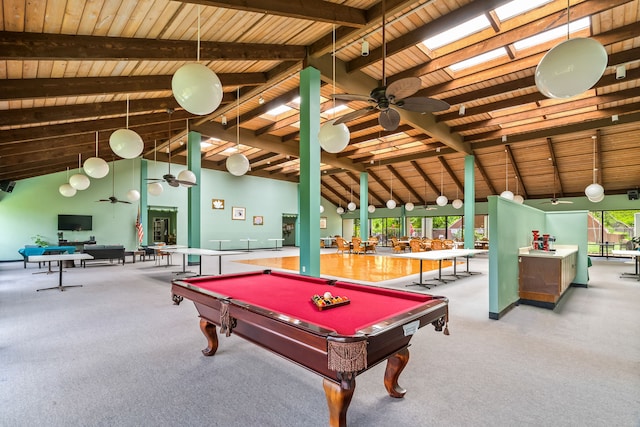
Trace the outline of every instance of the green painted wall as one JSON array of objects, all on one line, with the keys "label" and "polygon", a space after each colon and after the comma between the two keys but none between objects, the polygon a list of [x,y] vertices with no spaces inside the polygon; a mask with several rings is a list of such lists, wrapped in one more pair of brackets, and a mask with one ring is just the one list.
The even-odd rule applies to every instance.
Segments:
[{"label": "green painted wall", "polygon": [[[0,193],[0,223],[2,227],[2,237],[0,241],[0,261],[21,260],[17,250],[25,245],[34,243],[31,237],[40,234],[52,242],[57,242],[57,214],[81,214],[93,216],[93,230],[84,232],[64,231],[64,237],[68,240],[84,240],[93,234],[99,244],[123,244],[128,250],[137,247],[135,227],[138,205],[101,203],[95,201],[112,195],[112,173],[101,179],[91,179],[90,187],[71,198],[64,198],[58,191],[58,186],[66,182],[66,172],[17,181],[13,193]],[[297,184],[293,183],[249,176],[237,177],[222,171],[203,170],[199,185],[202,197],[201,215],[201,246],[207,248],[218,248],[210,239],[231,239],[230,243],[223,245],[223,249],[243,248],[239,239],[249,237],[259,239],[252,247],[270,247],[274,244],[268,238],[282,237],[282,213],[297,213]],[[164,184],[164,192],[158,196],[147,195],[148,205],[174,207],[178,208],[177,244],[187,245],[187,191],[184,187],[173,188]],[[115,196],[126,201],[126,192],[132,188],[140,189],[140,161],[120,160],[116,162]],[[335,208],[325,201],[324,205],[327,210],[323,215],[328,218],[328,231],[341,227],[341,221],[335,212]],[[169,169],[166,163],[149,161],[147,174],[151,178],[161,177]],[[237,221],[231,219],[231,206],[246,207],[246,221]],[[211,205],[212,198],[225,199],[225,210],[212,210]],[[264,216],[264,226],[254,226],[252,220],[255,215]],[[170,170],[176,175],[186,167],[173,164]],[[145,240],[152,232],[145,226]]]}]

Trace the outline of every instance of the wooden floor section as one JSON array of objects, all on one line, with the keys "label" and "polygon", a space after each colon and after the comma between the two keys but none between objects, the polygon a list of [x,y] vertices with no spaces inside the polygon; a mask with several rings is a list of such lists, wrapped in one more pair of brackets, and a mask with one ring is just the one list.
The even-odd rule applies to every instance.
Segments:
[{"label": "wooden floor section", "polygon": [[[419,273],[419,261],[379,255],[346,254],[337,253],[333,254],[320,254],[320,275],[325,276],[332,276],[361,281],[376,282],[394,279]],[[299,256],[289,256],[287,257],[279,257],[244,260],[239,260],[235,262],[257,265],[269,268],[277,268],[299,272]],[[423,271],[437,270],[439,262],[435,261],[423,260]],[[452,261],[442,261],[442,268],[452,266]]]}]

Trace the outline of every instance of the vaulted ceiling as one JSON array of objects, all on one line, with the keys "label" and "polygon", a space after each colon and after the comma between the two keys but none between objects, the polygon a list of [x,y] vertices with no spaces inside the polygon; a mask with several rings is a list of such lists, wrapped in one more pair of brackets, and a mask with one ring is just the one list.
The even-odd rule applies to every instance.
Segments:
[{"label": "vaulted ceiling", "polygon": [[[370,203],[382,207],[392,192],[397,203],[432,203],[441,193],[452,199],[463,194],[465,155],[475,155],[476,201],[509,189],[529,199],[580,196],[595,178],[609,194],[622,194],[640,184],[640,0],[552,1],[502,22],[495,10],[509,1],[416,0],[307,0],[301,2],[245,0],[207,1],[127,0],[65,1],[3,0],[0,14],[0,180],[17,180],[77,168],[80,160],[95,155],[97,137],[100,157],[110,161],[115,157],[108,144],[110,133],[125,126],[129,98],[128,126],[143,138],[145,158],[177,163],[186,164],[185,129],[198,130],[211,145],[201,150],[203,168],[224,170],[229,148],[237,146],[250,160],[252,175],[297,182],[299,175],[299,71],[310,65],[322,72],[322,121],[365,107],[364,101],[332,101],[333,93],[366,94],[378,86],[408,77],[419,77],[422,86],[416,95],[444,100],[451,108],[424,114],[402,111],[399,129],[386,132],[378,123],[376,110],[347,122],[351,138],[346,150],[336,154],[322,153],[321,195],[338,205],[359,200],[359,172],[369,172]],[[548,99],[537,90],[533,74],[543,55],[568,35],[518,50],[516,42],[567,23],[567,10],[571,21],[587,17],[589,25],[569,37],[592,37],[608,51],[608,65],[602,78],[588,91],[569,99]],[[196,116],[181,108],[171,94],[171,77],[183,65],[197,61],[199,43],[199,61],[217,73],[225,90],[221,106],[208,116]],[[491,26],[431,51],[421,41],[478,16],[486,16]],[[465,69],[456,69],[453,64],[502,47],[507,54]],[[616,79],[616,68],[624,65],[626,77]],[[349,107],[338,114],[328,112],[336,105]],[[273,108],[284,105],[291,108],[274,116]],[[362,41],[369,43],[369,56],[362,56]]]}]

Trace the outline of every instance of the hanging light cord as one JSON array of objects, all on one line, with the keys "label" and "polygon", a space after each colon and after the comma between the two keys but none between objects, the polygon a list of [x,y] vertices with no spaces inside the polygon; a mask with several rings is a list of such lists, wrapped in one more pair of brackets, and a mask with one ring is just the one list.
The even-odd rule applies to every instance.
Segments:
[{"label": "hanging light cord", "polygon": [[596,183],[596,139],[594,136],[593,141],[593,182]]},{"label": "hanging light cord", "polygon": [[333,23],[332,38],[332,76],[333,82],[332,95],[333,93],[332,100],[333,100],[332,107],[332,115],[335,120],[336,110],[335,112],[336,106],[336,100],[335,96],[336,92],[336,56],[335,49],[336,39],[335,30],[336,26]]},{"label": "hanging light cord", "polygon": [[240,126],[239,128],[240,118],[240,108],[239,110],[240,104],[240,89],[238,86],[237,91],[237,102],[236,111],[237,116],[236,119],[236,134],[237,148],[239,151]]},{"label": "hanging light cord", "polygon": [[505,150],[505,190],[508,191],[508,153],[506,149]]},{"label": "hanging light cord", "polygon": [[200,5],[198,5],[197,8],[198,13],[197,20],[197,62],[200,62],[200,39],[201,35],[200,22]]},{"label": "hanging light cord", "polygon": [[126,102],[126,127],[128,130],[129,126],[129,95],[127,95]]}]

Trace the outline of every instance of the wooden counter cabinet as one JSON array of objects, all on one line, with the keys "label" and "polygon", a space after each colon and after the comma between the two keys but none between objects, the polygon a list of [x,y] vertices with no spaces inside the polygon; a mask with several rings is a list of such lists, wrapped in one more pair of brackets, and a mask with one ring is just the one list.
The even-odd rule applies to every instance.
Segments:
[{"label": "wooden counter cabinet", "polygon": [[519,291],[520,303],[533,305],[553,309],[576,277],[578,246],[565,245],[554,252],[533,251],[528,248],[521,248],[519,252]]}]

